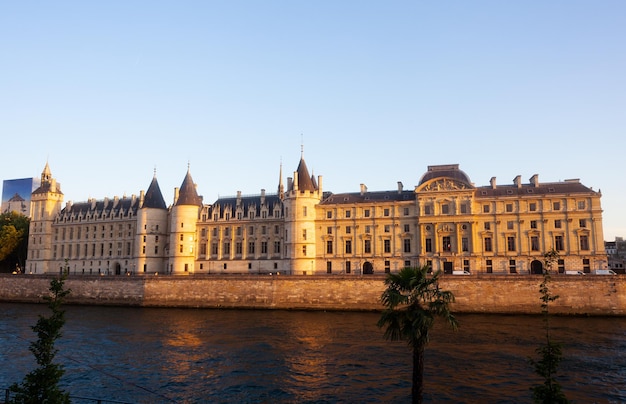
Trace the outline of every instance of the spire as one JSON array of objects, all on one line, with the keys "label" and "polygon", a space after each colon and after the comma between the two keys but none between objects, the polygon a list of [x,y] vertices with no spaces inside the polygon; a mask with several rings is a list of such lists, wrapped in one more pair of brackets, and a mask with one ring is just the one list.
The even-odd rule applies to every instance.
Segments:
[{"label": "spire", "polygon": [[202,199],[198,196],[195,185],[193,181],[188,167],[187,173],[180,188],[179,195],[176,204],[177,206],[182,205],[193,205],[202,206]]},{"label": "spire", "polygon": [[46,164],[42,172],[41,177],[41,183],[48,183],[52,178],[52,176],[51,171],[47,160],[46,163]]},{"label": "spire", "polygon": [[284,199],[284,186],[283,182],[282,163],[282,158],[281,158],[279,174],[278,194],[280,199]]},{"label": "spire", "polygon": [[140,207],[144,208],[167,209],[167,207],[162,194],[156,178],[156,167],[154,170],[154,175],[150,185],[147,190],[144,198],[143,205]]},{"label": "spire", "polygon": [[316,189],[309,172],[303,157],[302,156],[296,172],[297,178],[298,190],[303,191],[315,191]]}]

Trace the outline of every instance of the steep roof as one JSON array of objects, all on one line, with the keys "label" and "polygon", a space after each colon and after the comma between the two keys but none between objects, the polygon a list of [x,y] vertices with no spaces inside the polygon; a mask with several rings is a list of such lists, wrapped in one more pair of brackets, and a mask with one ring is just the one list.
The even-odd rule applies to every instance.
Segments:
[{"label": "steep roof", "polygon": [[211,205],[211,215],[218,210],[220,218],[224,218],[224,214],[228,207],[234,213],[239,205],[243,210],[243,217],[248,217],[250,209],[254,211],[254,216],[258,218],[261,214],[261,207],[266,206],[269,208],[267,212],[269,218],[273,218],[275,207],[279,205],[281,213],[283,209],[283,205],[279,195],[273,194],[268,194],[263,197],[262,195],[253,195],[237,197],[238,196],[226,197],[221,197]]},{"label": "steep roof", "polygon": [[145,194],[143,203],[142,208],[168,209],[167,207],[157,181],[156,176],[154,176]]},{"label": "steep roof", "polygon": [[176,206],[185,205],[189,205],[202,206],[202,199],[198,196],[195,185],[192,179],[189,169],[186,175],[180,188]]},{"label": "steep roof", "polygon": [[326,197],[322,200],[321,205],[344,204],[367,203],[378,202],[401,201],[411,201],[416,199],[416,194],[412,191],[376,191],[374,192],[362,192],[364,193],[357,192],[351,193],[325,194]]},{"label": "steep roof", "polygon": [[311,176],[309,172],[303,157],[302,156],[296,172],[297,178],[298,190],[303,191],[315,191],[317,188],[313,181]]},{"label": "steep roof", "polygon": [[468,184],[471,184],[470,180],[466,173],[459,169],[459,164],[450,164],[448,165],[436,165],[428,166],[428,170],[421,178],[418,186],[423,184],[435,178],[443,177],[450,178],[464,182]]}]

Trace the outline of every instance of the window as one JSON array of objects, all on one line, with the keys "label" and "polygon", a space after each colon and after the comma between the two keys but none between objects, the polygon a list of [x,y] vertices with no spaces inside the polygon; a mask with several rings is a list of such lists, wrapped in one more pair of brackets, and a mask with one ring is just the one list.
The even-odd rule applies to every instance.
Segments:
[{"label": "window", "polygon": [[326,244],[326,253],[328,254],[332,254],[333,252],[333,244],[332,240],[328,240]]},{"label": "window", "polygon": [[485,237],[484,240],[484,250],[487,252],[492,252],[492,241],[491,237]]},{"label": "window", "polygon": [[345,213],[345,218],[350,218],[351,216],[351,212],[350,210],[346,210]]},{"label": "window", "polygon": [[410,232],[410,226],[409,224],[405,224],[404,227],[404,232],[406,233]]},{"label": "window", "polygon": [[431,207],[430,205],[426,205],[425,207],[424,205],[424,214],[427,215],[431,215]]},{"label": "window", "polygon": [[307,215],[307,206],[304,206],[303,209],[303,216],[306,217]]},{"label": "window", "polygon": [[332,211],[327,211],[326,214],[327,218],[330,219],[332,218]]},{"label": "window", "polygon": [[513,212],[513,204],[506,204],[505,209],[507,213],[509,213]]},{"label": "window", "polygon": [[332,228],[333,227],[329,226],[327,228],[327,234],[332,235]]},{"label": "window", "polygon": [[564,236],[555,236],[555,248],[557,251],[561,251],[564,250],[563,237]]},{"label": "window", "polygon": [[350,226],[346,226],[346,234],[351,234],[351,228]]},{"label": "window", "polygon": [[557,211],[560,210],[560,202],[554,202],[553,205],[553,210]]},{"label": "window", "polygon": [[460,210],[462,214],[466,214],[469,213],[469,208],[467,203],[462,203],[460,206]]},{"label": "window", "polygon": [[253,226],[249,226],[249,229],[248,234],[250,235],[254,235],[254,228]]},{"label": "window", "polygon": [[385,270],[384,268],[385,273],[390,273],[390,261],[386,260],[385,259],[384,264]]},{"label": "window", "polygon": [[327,274],[331,274],[332,272],[332,262],[328,261],[327,262]]},{"label": "window", "polygon": [[512,259],[513,260],[509,260],[509,267],[510,273],[516,273],[516,261]]},{"label": "window", "polygon": [[515,237],[514,236],[511,236],[507,237],[507,250],[510,251],[516,251],[515,241]]},{"label": "window", "polygon": [[409,214],[409,208],[405,207],[403,210],[403,212],[404,216],[408,216]]},{"label": "window", "polygon": [[590,260],[588,258],[584,258],[586,259],[583,259],[583,269],[584,273],[589,273],[590,271]]},{"label": "window", "polygon": [[580,249],[583,250],[589,250],[589,245],[588,236],[586,235],[581,235],[580,238]]},{"label": "window", "polygon": [[370,229],[371,230],[369,225],[366,225],[364,231],[365,229],[365,233],[368,233],[366,234],[370,233]]},{"label": "window", "polygon": [[364,240],[364,253],[369,254],[371,253],[371,240]]},{"label": "window", "polygon": [[403,240],[403,249],[404,253],[410,253],[411,251],[411,244],[410,239],[407,238]]},{"label": "window", "polygon": [[537,229],[537,221],[535,220],[531,220],[530,223],[530,228],[533,229]]},{"label": "window", "polygon": [[444,236],[442,240],[442,243],[443,251],[448,252],[452,251],[451,250],[451,238],[448,236]]},{"label": "window", "polygon": [[281,248],[280,247],[280,241],[275,241],[274,244],[274,253],[276,254],[280,253]]},{"label": "window", "polygon": [[578,201],[577,204],[579,210],[585,210],[585,205],[586,207],[585,201]]},{"label": "window", "polygon": [[432,239],[430,238],[426,238],[425,241],[425,251],[428,252],[432,252]]},{"label": "window", "polygon": [[514,228],[514,221],[507,221],[507,229],[509,230],[513,230]]},{"label": "window", "polygon": [[303,246],[302,247],[302,252],[303,256],[306,256],[307,254],[307,246],[305,245]]},{"label": "window", "polygon": [[488,204],[484,204],[486,205],[483,205],[483,213],[489,213],[490,209],[489,205]]},{"label": "window", "polygon": [[564,259],[558,259],[557,264],[558,268],[558,272],[563,273],[565,269],[565,263]]},{"label": "window", "polygon": [[303,229],[302,232],[302,238],[303,240],[307,240],[307,233],[306,229]]},{"label": "window", "polygon": [[447,204],[443,204],[441,207],[442,214],[449,214],[450,212],[449,205]]},{"label": "window", "polygon": [[469,241],[467,237],[463,237],[462,240],[462,251],[464,252],[468,252],[469,250]]},{"label": "window", "polygon": [[384,245],[384,252],[386,253],[390,253],[391,251],[391,247],[390,240],[388,239],[386,239],[383,241]]},{"label": "window", "polygon": [[534,251],[538,251],[540,250],[539,245],[539,240],[538,236],[531,236],[531,250]]},{"label": "window", "polygon": [[369,209],[365,209],[364,212],[364,217],[370,217],[370,211]]},{"label": "window", "polygon": [[560,225],[562,225],[561,220],[558,220],[558,219],[554,221],[554,226],[555,228],[559,228],[563,227]]},{"label": "window", "polygon": [[236,234],[237,236],[241,236],[242,234],[242,229],[239,225],[236,229]]},{"label": "window", "polygon": [[255,243],[254,241],[250,241],[248,244],[248,254],[254,254],[255,252]]},{"label": "window", "polygon": [[388,217],[390,215],[390,211],[389,208],[385,208],[383,211],[383,215],[386,217]]},{"label": "window", "polygon": [[485,222],[484,225],[484,230],[490,230],[490,224],[489,222]]},{"label": "window", "polygon": [[469,272],[470,270],[470,263],[469,265],[470,261],[468,260],[463,260],[463,270]]},{"label": "window", "polygon": [[384,227],[384,231],[385,233],[389,233],[390,231],[390,225],[385,225]]},{"label": "window", "polygon": [[348,254],[352,254],[352,245],[351,240],[346,240],[345,243],[345,253]]},{"label": "window", "polygon": [[267,241],[262,241],[261,244],[261,254],[267,254]]},{"label": "window", "polygon": [[537,206],[536,203],[532,202],[529,205],[529,210],[534,212],[535,211],[537,210]]},{"label": "window", "polygon": [[584,228],[588,227],[586,225],[586,219],[579,219],[579,227]]},{"label": "window", "polygon": [[217,255],[218,253],[218,244],[216,243],[212,243],[211,248],[211,252],[213,255]]},{"label": "window", "polygon": [[489,273],[493,273],[493,264],[491,259],[487,259],[489,260],[486,260],[486,272]]},{"label": "window", "polygon": [[223,255],[227,256],[230,255],[230,242],[224,242]]},{"label": "window", "polygon": [[236,242],[235,253],[237,255],[241,255],[242,253],[242,242]]},{"label": "window", "polygon": [[351,263],[350,261],[346,261],[345,266],[345,272],[349,274],[350,272],[351,274]]}]

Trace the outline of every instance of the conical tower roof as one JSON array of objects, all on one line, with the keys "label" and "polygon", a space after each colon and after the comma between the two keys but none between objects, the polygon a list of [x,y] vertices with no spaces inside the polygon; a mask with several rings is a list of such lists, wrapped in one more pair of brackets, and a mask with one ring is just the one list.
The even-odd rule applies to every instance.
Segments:
[{"label": "conical tower roof", "polygon": [[179,195],[175,206],[186,205],[191,205],[202,206],[202,199],[198,196],[195,185],[192,178],[189,170],[188,170],[179,191]]},{"label": "conical tower roof", "polygon": [[312,180],[305,162],[302,156],[297,169],[297,174],[298,190],[303,191],[315,191],[316,187]]},{"label": "conical tower roof", "polygon": [[152,180],[151,183],[146,192],[143,203],[142,208],[168,209],[167,207],[162,194],[155,175]]}]

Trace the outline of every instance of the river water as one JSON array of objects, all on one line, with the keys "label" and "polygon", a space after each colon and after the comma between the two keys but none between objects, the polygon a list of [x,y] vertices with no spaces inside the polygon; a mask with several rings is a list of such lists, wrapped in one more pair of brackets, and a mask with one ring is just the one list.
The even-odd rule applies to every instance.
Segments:
[{"label": "river water", "polygon": [[[379,313],[136,308],[81,306],[66,306],[66,324],[59,342],[57,361],[66,367],[62,385],[73,397],[88,397],[132,403],[382,403],[402,403],[410,400],[411,355],[406,343],[385,341],[381,330],[376,327]],[[540,381],[527,361],[544,340],[543,320],[538,316],[459,315],[460,328],[455,333],[439,323],[432,332],[425,359],[425,401],[435,403],[523,403],[531,401],[530,387]],[[626,317],[554,317],[550,322],[553,339],[563,342],[563,361],[559,369],[558,379],[569,399],[578,403],[626,403]],[[49,314],[45,305],[0,303],[0,388],[4,389],[34,368],[34,361],[27,345],[36,338],[30,327],[35,324],[38,314]]]}]

